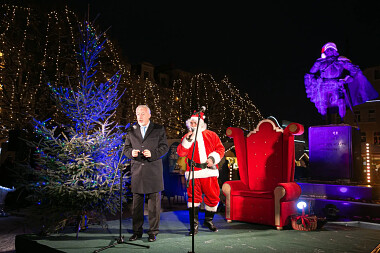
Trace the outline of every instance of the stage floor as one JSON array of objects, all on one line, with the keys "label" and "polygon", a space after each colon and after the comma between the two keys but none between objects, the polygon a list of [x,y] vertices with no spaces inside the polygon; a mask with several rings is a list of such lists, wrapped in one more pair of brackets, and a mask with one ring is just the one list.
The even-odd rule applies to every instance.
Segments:
[{"label": "stage floor", "polygon": [[[329,222],[320,229],[315,231],[299,231],[288,228],[281,231],[277,231],[274,227],[235,221],[227,224],[222,214],[216,214],[214,223],[220,231],[214,233],[201,226],[198,233],[194,238],[194,252],[205,252],[209,253],[218,252],[295,252],[361,252],[372,252],[380,243],[380,225],[361,222]],[[40,239],[37,235],[25,234],[16,236],[16,253],[29,252],[51,252],[92,252],[113,243],[115,239],[119,237],[119,220],[108,221],[108,229],[104,229],[97,225],[89,225],[88,229],[79,233],[80,238],[76,239],[76,233],[71,230]],[[139,246],[127,244],[120,244],[100,252],[140,252],[161,253],[182,252],[186,253],[192,251],[192,236],[187,236],[189,225],[189,218],[186,209],[161,213],[160,231],[155,242],[148,242],[147,234],[143,235],[142,239],[132,242],[136,244],[150,246],[150,248],[144,248]],[[127,242],[132,233],[132,218],[122,219],[122,234]],[[200,219],[203,223],[204,213],[200,211]],[[146,218],[144,229],[148,227],[148,222]]]}]

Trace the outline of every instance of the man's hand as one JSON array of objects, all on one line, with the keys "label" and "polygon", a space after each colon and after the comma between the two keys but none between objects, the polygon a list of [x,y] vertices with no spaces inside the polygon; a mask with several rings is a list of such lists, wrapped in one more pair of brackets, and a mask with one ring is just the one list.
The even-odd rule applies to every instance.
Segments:
[{"label": "man's hand", "polygon": [[143,152],[143,155],[148,158],[149,157],[151,157],[151,153],[150,150],[145,149]]},{"label": "man's hand", "polygon": [[192,130],[188,130],[190,131],[185,135],[186,139],[190,140],[193,134],[193,131]]},{"label": "man's hand", "polygon": [[140,151],[141,150],[134,150],[136,149],[132,150],[132,157],[137,157]]},{"label": "man's hand", "polygon": [[214,164],[213,160],[210,158],[208,158],[206,162],[207,163],[207,167],[212,167]]}]

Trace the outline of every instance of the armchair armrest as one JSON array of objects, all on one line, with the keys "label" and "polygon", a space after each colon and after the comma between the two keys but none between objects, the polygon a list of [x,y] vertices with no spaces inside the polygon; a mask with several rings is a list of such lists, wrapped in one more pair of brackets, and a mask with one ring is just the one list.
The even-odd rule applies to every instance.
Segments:
[{"label": "armchair armrest", "polygon": [[231,191],[242,190],[247,190],[249,189],[247,185],[246,185],[240,180],[236,180],[232,181],[228,181],[223,184],[222,189],[223,194],[226,196],[226,200],[225,207],[226,205],[225,215],[228,222],[232,221],[231,220]]},{"label": "armchair armrest", "polygon": [[249,190],[249,187],[240,180],[235,180],[231,181],[228,181],[223,184],[222,188],[223,192],[224,192],[223,188],[224,190],[225,188],[228,193],[232,191]]},{"label": "armchair armrest", "polygon": [[274,193],[275,215],[275,224],[277,228],[278,229],[282,229],[281,216],[282,218],[281,211],[281,203],[296,200],[301,194],[301,188],[297,183],[293,182],[288,182],[290,183],[279,183],[277,187],[274,189]]},{"label": "armchair armrest", "polygon": [[281,199],[281,201],[291,201],[296,199],[300,196],[302,191],[300,186],[296,183],[294,182],[289,182],[287,183],[279,183],[277,187],[281,187],[285,190],[285,194]]}]

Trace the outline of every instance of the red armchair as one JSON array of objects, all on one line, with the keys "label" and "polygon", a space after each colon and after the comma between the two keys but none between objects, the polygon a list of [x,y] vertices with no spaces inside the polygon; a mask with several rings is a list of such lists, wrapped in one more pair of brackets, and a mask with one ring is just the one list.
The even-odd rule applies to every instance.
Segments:
[{"label": "red armchair", "polygon": [[294,135],[299,135],[303,134],[304,130],[303,126],[297,123],[291,123],[284,129],[281,128],[271,120],[266,119],[259,122],[257,128],[245,137],[242,129],[232,127],[228,128],[226,132],[227,136],[234,138],[235,149],[239,168],[240,180],[228,181],[223,184],[222,190],[226,198],[226,210],[225,215],[228,222],[235,220],[269,225],[274,226],[280,230],[290,222],[290,216],[297,213],[296,207],[296,203],[301,193],[301,189],[299,185],[294,182],[295,162],[295,158]]}]

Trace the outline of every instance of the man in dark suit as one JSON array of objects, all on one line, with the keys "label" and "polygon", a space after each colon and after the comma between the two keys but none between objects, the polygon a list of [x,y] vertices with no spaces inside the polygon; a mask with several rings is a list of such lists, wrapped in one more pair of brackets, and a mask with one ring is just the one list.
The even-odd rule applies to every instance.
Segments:
[{"label": "man in dark suit", "polygon": [[134,241],[142,237],[143,231],[145,196],[148,200],[148,214],[150,227],[147,233],[149,236],[148,241],[152,242],[156,240],[156,236],[159,232],[159,228],[161,205],[161,193],[164,189],[163,178],[163,167],[161,158],[168,152],[168,147],[166,135],[164,127],[150,122],[151,113],[149,107],[145,105],[139,105],[136,109],[137,120],[138,124],[133,126],[128,133],[126,139],[124,153],[127,157],[131,159],[131,182],[133,197],[132,213],[133,225],[133,234],[128,240]]}]

